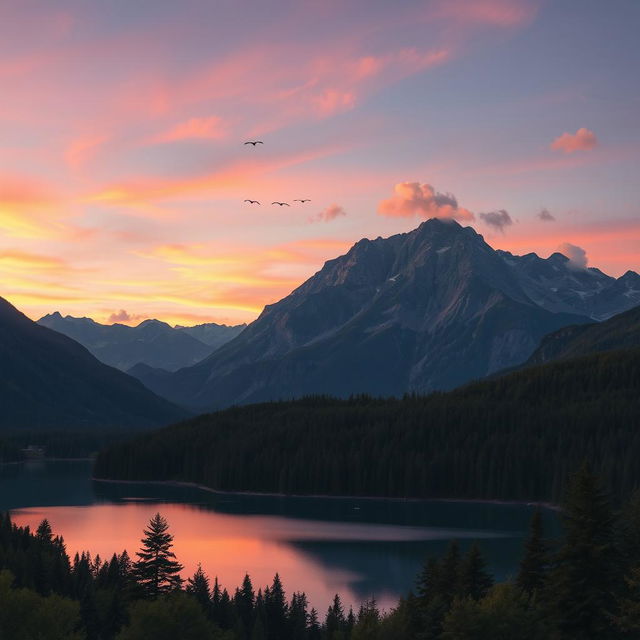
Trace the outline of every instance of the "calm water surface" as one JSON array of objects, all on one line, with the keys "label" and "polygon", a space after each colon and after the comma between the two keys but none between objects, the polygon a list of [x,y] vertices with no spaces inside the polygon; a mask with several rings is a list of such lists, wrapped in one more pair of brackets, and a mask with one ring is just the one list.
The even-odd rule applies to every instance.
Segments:
[{"label": "calm water surface", "polygon": [[[356,605],[372,595],[387,609],[412,587],[414,579],[426,557],[442,553],[451,539],[459,540],[463,548],[478,540],[494,575],[500,580],[515,573],[533,509],[527,506],[472,503],[244,496],[210,493],[193,489],[140,484],[136,485],[92,483],[90,462],[45,461],[0,467],[0,510],[10,510],[15,523],[35,527],[46,516],[56,533],[63,535],[69,554],[86,549],[105,558],[126,549],[133,556],[149,518],[159,511],[168,519],[178,559],[185,567],[184,577],[193,573],[198,563],[232,592],[248,571],[256,588],[270,583],[275,572],[279,572],[287,592],[306,591],[312,606],[323,612],[337,591],[346,603]],[[544,512],[549,534],[558,532],[557,514]]]}]

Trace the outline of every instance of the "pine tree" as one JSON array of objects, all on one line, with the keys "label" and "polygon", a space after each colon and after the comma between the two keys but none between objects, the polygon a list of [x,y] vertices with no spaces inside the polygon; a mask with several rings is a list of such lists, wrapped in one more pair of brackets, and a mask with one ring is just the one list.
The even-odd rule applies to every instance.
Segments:
[{"label": "pine tree", "polygon": [[178,573],[184,568],[175,559],[175,554],[171,551],[173,539],[172,535],[168,533],[168,524],[165,518],[158,513],[149,522],[148,528],[144,530],[144,536],[141,549],[137,554],[139,560],[134,563],[133,568],[136,581],[140,585],[147,596],[155,599],[161,594],[180,588],[182,581]]},{"label": "pine tree", "polygon": [[442,596],[446,602],[450,605],[457,593],[459,581],[460,561],[461,563],[459,543],[455,540],[452,540],[442,560],[436,586],[437,593]]},{"label": "pine tree", "polygon": [[266,600],[269,596],[269,588],[267,587],[264,594],[259,588],[255,601],[252,617],[252,626],[250,640],[267,640],[268,636],[267,629],[268,625],[267,621],[266,606],[265,607]]},{"label": "pine tree", "polygon": [[279,640],[284,639],[286,633],[288,609],[282,584],[279,576],[276,572],[271,588],[265,591],[264,601],[265,607],[267,636],[268,640]]},{"label": "pine tree", "polygon": [[254,608],[255,600],[255,595],[250,577],[247,573],[245,575],[241,589],[237,589],[234,598],[234,602],[238,617],[245,636],[249,636],[253,625]]},{"label": "pine tree", "polygon": [[308,618],[307,624],[308,632],[308,640],[321,640],[322,632],[318,617],[318,614],[315,608],[312,608],[309,613]]},{"label": "pine tree", "polygon": [[565,541],[555,561],[556,566],[545,589],[544,600],[550,604],[553,620],[562,639],[581,640],[605,640],[612,637],[611,619],[614,601],[616,559],[613,546],[613,518],[608,499],[600,487],[598,480],[585,464],[572,478],[566,496],[563,514],[563,523],[565,531]]},{"label": "pine tree", "polygon": [[463,558],[459,566],[458,574],[458,595],[461,597],[470,597],[474,600],[479,600],[485,596],[493,584],[493,580],[486,569],[486,564],[484,559],[477,544],[474,543],[470,548]]},{"label": "pine tree", "polygon": [[288,619],[289,635],[292,640],[305,640],[307,636],[307,624],[308,616],[307,607],[308,605],[305,593],[294,593],[292,597],[291,603],[289,608]]},{"label": "pine tree", "polygon": [[325,624],[326,637],[330,640],[341,637],[341,635],[345,627],[346,623],[343,606],[339,595],[336,594],[333,602],[327,612]]},{"label": "pine tree", "polygon": [[47,543],[51,543],[53,538],[53,534],[51,526],[47,519],[43,519],[40,523],[36,531],[36,535],[37,539],[43,542]]},{"label": "pine tree", "polygon": [[436,589],[438,584],[440,567],[438,561],[434,558],[429,558],[420,572],[416,581],[416,585],[418,596],[417,598],[419,606],[425,608],[428,603],[436,594]]},{"label": "pine tree", "polygon": [[209,579],[202,569],[201,565],[199,563],[197,569],[192,578],[188,578],[187,583],[186,591],[194,595],[202,607],[207,616],[211,616],[211,597]]},{"label": "pine tree", "polygon": [[542,516],[540,510],[536,510],[531,520],[529,536],[525,544],[524,552],[516,582],[517,586],[530,596],[542,590],[545,584],[550,564],[549,551],[549,546],[544,539]]}]

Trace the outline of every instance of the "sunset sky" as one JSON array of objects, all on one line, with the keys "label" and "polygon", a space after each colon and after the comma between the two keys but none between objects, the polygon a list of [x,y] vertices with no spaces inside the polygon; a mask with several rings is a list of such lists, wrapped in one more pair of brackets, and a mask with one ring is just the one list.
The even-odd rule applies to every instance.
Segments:
[{"label": "sunset sky", "polygon": [[[180,324],[249,321],[359,239],[408,231],[432,215],[455,218],[476,228],[493,247],[547,256],[566,242],[585,249],[590,264],[616,276],[640,268],[640,49],[638,39],[640,4],[637,0],[352,0],[135,0],[0,1],[0,294],[34,319],[50,311],[134,324],[149,316]],[[273,199],[291,202],[291,207],[271,206]],[[248,139],[262,139],[265,145],[242,145]],[[245,197],[262,201],[261,206],[242,203]]]}]

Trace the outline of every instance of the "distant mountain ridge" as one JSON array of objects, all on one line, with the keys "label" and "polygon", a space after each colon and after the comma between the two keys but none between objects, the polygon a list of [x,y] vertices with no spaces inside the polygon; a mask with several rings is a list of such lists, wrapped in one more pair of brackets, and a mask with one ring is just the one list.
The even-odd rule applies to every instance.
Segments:
[{"label": "distant mountain ridge", "polygon": [[568,326],[545,336],[539,346],[523,366],[539,365],[562,359],[579,357],[612,350],[640,348],[640,306],[598,323]]},{"label": "distant mountain ridge", "polygon": [[640,275],[632,271],[628,271],[618,279],[609,276],[596,268],[579,269],[572,267],[568,258],[562,254],[557,252],[545,259],[541,258],[533,252],[520,257],[506,251],[496,251],[516,273],[521,285],[531,300],[543,308],[553,312],[579,313],[598,321],[607,319],[636,305],[640,305]]},{"label": "distant mountain ridge", "polygon": [[343,397],[360,392],[385,396],[452,388],[522,362],[530,356],[544,335],[567,325],[589,322],[593,316],[607,317],[634,305],[636,274],[631,272],[616,280],[594,269],[581,273],[573,269],[566,258],[557,253],[545,260],[531,254],[523,257],[493,250],[476,231],[455,222],[431,219],[409,233],[357,242],[346,254],[330,261],[317,273],[278,303],[266,306],[260,317],[235,338],[203,361],[169,375],[146,368],[135,373],[153,391],[198,410],[320,393]]},{"label": "distant mountain ridge", "polygon": [[212,323],[199,325],[194,327],[172,327],[168,324],[154,319],[146,320],[134,327],[121,324],[105,325],[96,322],[90,318],[78,318],[67,315],[63,317],[58,311],[47,315],[38,320],[39,324],[64,334],[82,344],[95,356],[104,363],[125,371],[140,363],[156,368],[173,371],[199,362],[242,331],[246,325],[230,326]]},{"label": "distant mountain ridge", "polygon": [[89,351],[69,337],[33,322],[4,299],[0,297],[0,428],[13,430],[26,428],[31,429],[56,428],[65,430],[82,428],[91,429],[114,427],[134,429],[165,425],[185,417],[187,412],[148,390],[136,379],[98,361]]}]

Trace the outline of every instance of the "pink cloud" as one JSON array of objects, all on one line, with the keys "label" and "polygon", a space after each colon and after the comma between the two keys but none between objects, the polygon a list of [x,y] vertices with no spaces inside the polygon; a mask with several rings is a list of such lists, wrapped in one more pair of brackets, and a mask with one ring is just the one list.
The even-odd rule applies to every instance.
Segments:
[{"label": "pink cloud", "polygon": [[192,139],[220,139],[225,137],[227,133],[227,128],[222,118],[214,116],[199,118],[195,117],[180,123],[157,137],[155,141],[162,142],[171,142]]},{"label": "pink cloud", "polygon": [[436,192],[433,186],[416,182],[403,182],[395,185],[393,196],[380,202],[378,208],[379,214],[391,217],[411,217],[417,215],[427,218],[433,217],[455,219],[470,221],[475,218],[472,212],[459,206],[454,194]]},{"label": "pink cloud", "polygon": [[350,91],[345,92],[338,90],[328,89],[319,96],[312,98],[317,113],[322,117],[330,116],[340,112],[352,109],[355,105],[356,98],[354,93]]},{"label": "pink cloud", "polygon": [[315,215],[309,218],[309,222],[329,222],[339,217],[347,215],[343,207],[338,205],[334,203],[329,206],[322,211]]},{"label": "pink cloud", "polygon": [[531,20],[537,12],[537,4],[529,0],[441,0],[435,4],[434,15],[439,18],[452,19],[458,22],[476,23],[500,27],[509,27],[518,26]]},{"label": "pink cloud", "polygon": [[554,140],[551,144],[551,149],[564,151],[566,153],[571,153],[575,151],[583,151],[590,150],[596,147],[598,143],[596,136],[593,132],[585,128],[579,128],[574,135],[566,132]]}]

